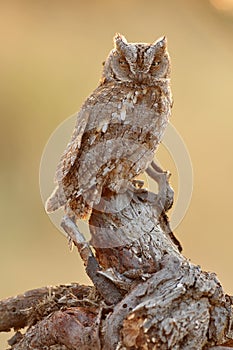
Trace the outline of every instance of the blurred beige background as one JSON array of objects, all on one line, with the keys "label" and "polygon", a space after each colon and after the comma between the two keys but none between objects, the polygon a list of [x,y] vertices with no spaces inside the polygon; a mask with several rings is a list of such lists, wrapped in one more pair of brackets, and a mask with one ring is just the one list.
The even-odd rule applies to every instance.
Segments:
[{"label": "blurred beige background", "polygon": [[[171,121],[182,136],[191,156],[194,173],[194,186],[191,204],[186,216],[175,232],[184,247],[184,255],[206,270],[216,272],[227,293],[233,294],[232,261],[233,234],[231,225],[233,189],[232,183],[233,171],[232,151],[233,147],[233,9],[232,1],[205,0],[125,1],[32,1],[21,0],[17,1],[0,1],[0,33],[1,45],[0,68],[1,147],[0,198],[1,231],[0,242],[0,299],[40,286],[73,282],[89,283],[76,251],[70,252],[65,238],[52,224],[45,212],[41,200],[38,180],[40,159],[45,145],[50,135],[61,122],[79,109],[82,103],[97,85],[102,68],[101,64],[112,47],[112,36],[117,32],[123,33],[129,41],[153,41],[163,34],[167,35],[172,62],[172,83],[174,98],[174,107]],[[177,192],[177,175],[174,163],[161,148],[159,155],[160,162],[173,173],[172,182]],[[6,348],[1,344],[8,335],[0,335],[0,349]]]}]

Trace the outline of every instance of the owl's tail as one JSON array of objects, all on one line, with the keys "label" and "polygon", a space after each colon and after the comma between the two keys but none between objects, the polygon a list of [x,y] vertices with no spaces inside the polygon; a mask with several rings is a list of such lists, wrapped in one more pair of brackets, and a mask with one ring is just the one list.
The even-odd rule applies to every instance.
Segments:
[{"label": "owl's tail", "polygon": [[63,190],[58,186],[57,186],[46,202],[45,207],[47,213],[50,213],[55,211],[66,204],[67,200]]},{"label": "owl's tail", "polygon": [[80,196],[67,199],[67,195],[65,195],[64,191],[61,187],[57,186],[46,202],[45,207],[47,213],[51,213],[64,206],[65,206],[65,210],[66,214],[73,216],[74,214],[77,219],[87,219],[89,216],[91,212],[92,207],[84,200],[83,196],[80,195]]}]

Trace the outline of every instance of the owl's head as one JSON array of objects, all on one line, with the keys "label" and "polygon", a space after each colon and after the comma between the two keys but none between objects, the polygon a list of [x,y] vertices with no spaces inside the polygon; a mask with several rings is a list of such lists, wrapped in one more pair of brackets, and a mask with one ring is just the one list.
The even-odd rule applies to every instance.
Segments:
[{"label": "owl's head", "polygon": [[104,81],[131,82],[137,84],[144,84],[151,85],[160,79],[169,78],[170,72],[170,61],[167,49],[167,43],[165,37],[159,39],[155,42],[151,44],[143,43],[128,43],[124,36],[116,34],[114,38],[115,48],[110,53],[105,63],[104,62],[103,77]]}]

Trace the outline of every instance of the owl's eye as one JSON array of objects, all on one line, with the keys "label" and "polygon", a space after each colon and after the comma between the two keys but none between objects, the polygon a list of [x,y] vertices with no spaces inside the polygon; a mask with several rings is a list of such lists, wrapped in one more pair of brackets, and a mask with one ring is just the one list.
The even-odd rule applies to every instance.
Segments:
[{"label": "owl's eye", "polygon": [[119,58],[119,63],[122,68],[127,68],[128,66],[128,64],[125,59],[121,58],[120,60]]},{"label": "owl's eye", "polygon": [[156,60],[152,62],[151,66],[154,67],[159,67],[159,66],[161,63],[161,61],[158,61]]}]

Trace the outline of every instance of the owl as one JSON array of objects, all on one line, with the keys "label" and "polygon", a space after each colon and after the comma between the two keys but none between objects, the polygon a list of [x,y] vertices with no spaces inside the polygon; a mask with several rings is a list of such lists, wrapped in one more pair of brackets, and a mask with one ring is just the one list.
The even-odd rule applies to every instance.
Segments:
[{"label": "owl", "polygon": [[87,217],[94,206],[98,206],[101,199],[108,196],[112,193],[121,193],[131,186],[135,178],[146,170],[152,162],[155,152],[162,138],[169,119],[172,105],[172,97],[170,87],[170,60],[167,48],[166,38],[163,37],[151,44],[145,43],[128,43],[124,36],[117,33],[114,38],[114,46],[103,65],[102,77],[98,86],[85,102],[77,116],[76,124],[70,141],[58,165],[55,176],[56,188],[46,202],[46,212],[52,212],[61,207],[65,208],[66,213],[80,219]]}]

